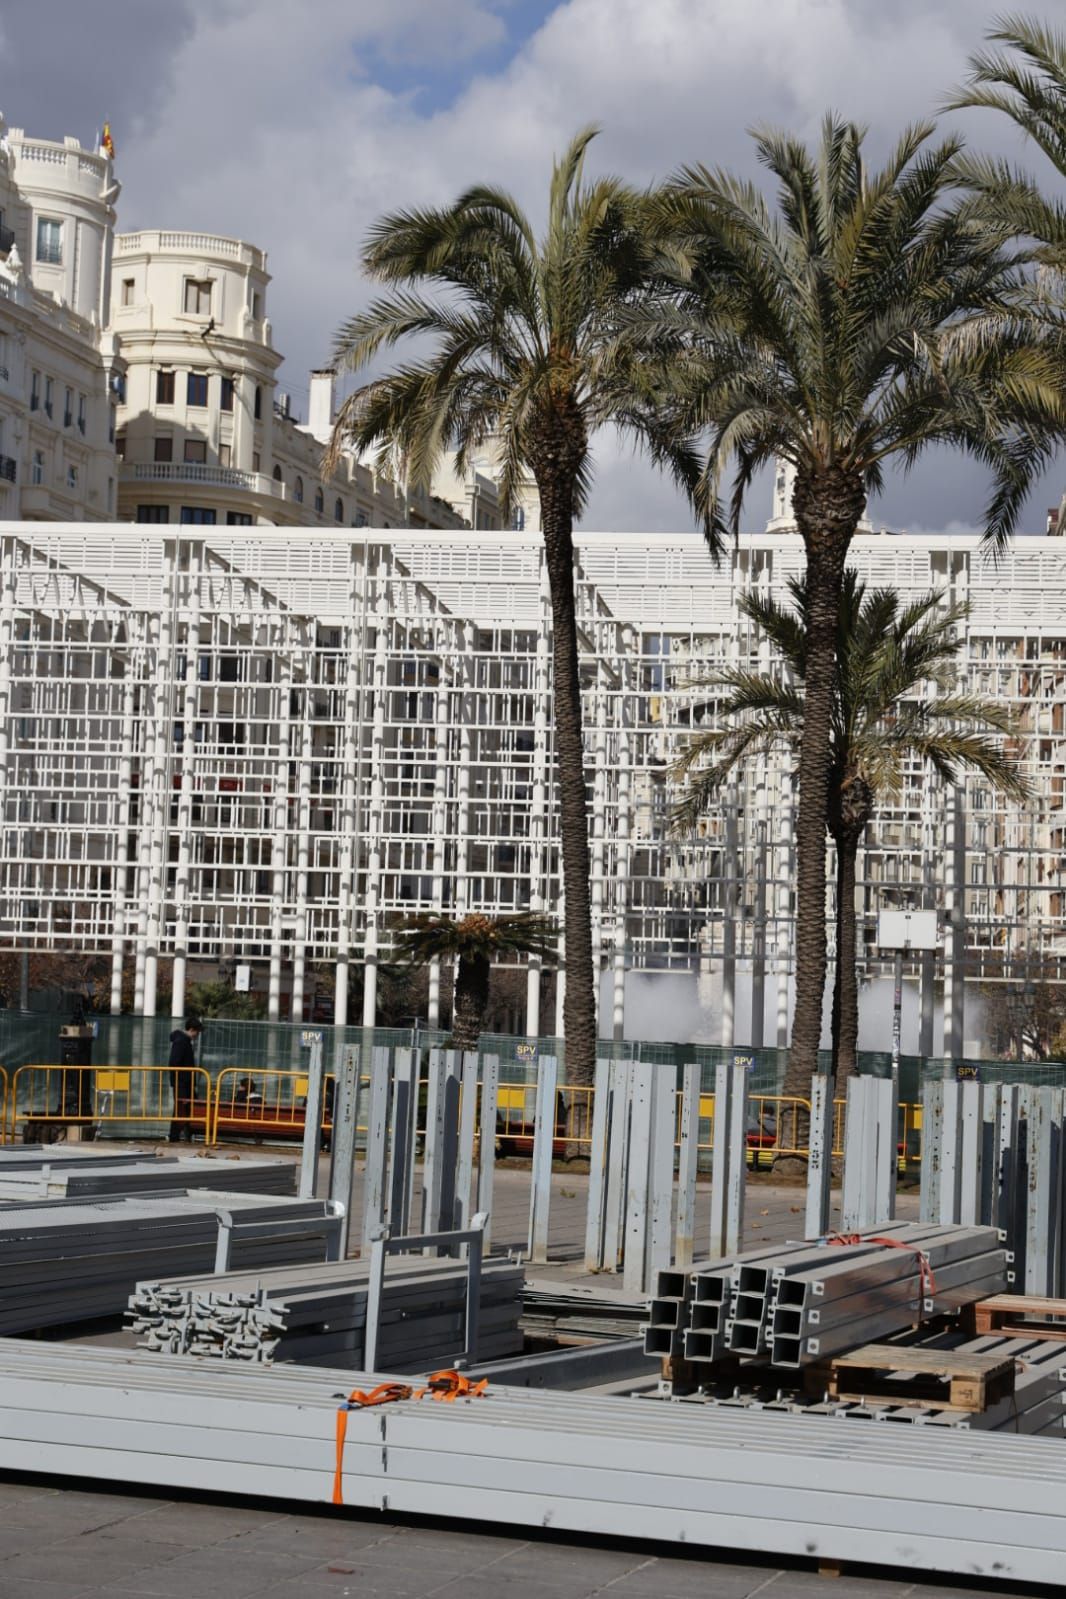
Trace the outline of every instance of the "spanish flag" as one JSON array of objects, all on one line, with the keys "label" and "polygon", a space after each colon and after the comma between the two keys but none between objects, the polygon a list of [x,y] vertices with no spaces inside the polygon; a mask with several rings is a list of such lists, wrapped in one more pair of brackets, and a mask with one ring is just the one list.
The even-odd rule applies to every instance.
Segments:
[{"label": "spanish flag", "polygon": [[112,161],[115,157],[115,148],[110,128],[110,123],[105,121],[100,143],[101,147]]}]

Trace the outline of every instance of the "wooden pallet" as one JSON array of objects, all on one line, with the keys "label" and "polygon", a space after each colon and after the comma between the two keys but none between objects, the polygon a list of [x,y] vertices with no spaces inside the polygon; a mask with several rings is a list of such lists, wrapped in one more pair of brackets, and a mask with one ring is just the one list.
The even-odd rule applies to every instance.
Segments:
[{"label": "wooden pallet", "polygon": [[991,1297],[970,1307],[970,1320],[975,1335],[985,1335],[1001,1332],[1034,1339],[1066,1342],[1066,1300],[1037,1296],[1005,1294]]},{"label": "wooden pallet", "polygon": [[832,1358],[825,1363],[826,1389],[829,1397],[857,1401],[889,1399],[894,1404],[933,1404],[939,1408],[978,1413],[1014,1393],[1015,1365],[1012,1357],[892,1345],[865,1345]]}]

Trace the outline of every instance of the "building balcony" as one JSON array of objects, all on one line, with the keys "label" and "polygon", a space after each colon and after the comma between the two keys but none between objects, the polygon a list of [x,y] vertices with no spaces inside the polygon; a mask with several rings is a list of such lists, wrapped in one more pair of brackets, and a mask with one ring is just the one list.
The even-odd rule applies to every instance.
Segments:
[{"label": "building balcony", "polygon": [[119,234],[115,236],[114,249],[116,257],[144,252],[152,254],[172,254],[233,261],[264,271],[266,264],[265,252],[243,240],[210,234],[156,230],[142,230],[136,233]]},{"label": "building balcony", "polygon": [[187,463],[131,463],[122,468],[121,481],[125,483],[138,482],[171,483],[175,485],[193,485],[218,488],[284,501],[292,499],[285,485],[261,473],[254,473],[226,467]]}]

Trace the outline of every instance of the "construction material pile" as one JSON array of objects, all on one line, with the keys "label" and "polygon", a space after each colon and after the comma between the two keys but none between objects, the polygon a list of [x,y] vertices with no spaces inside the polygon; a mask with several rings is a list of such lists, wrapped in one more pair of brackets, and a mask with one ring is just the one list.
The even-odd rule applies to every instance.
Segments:
[{"label": "construction material pile", "polygon": [[797,1243],[749,1251],[686,1271],[660,1270],[645,1330],[645,1353],[711,1364],[730,1356],[763,1360],[781,1368],[797,1368],[894,1333],[1004,1290],[1008,1285],[1010,1259],[995,1228],[890,1223],[846,1242]]},{"label": "construction material pile", "polygon": [[580,1345],[639,1337],[647,1320],[647,1301],[645,1297],[625,1290],[545,1279],[528,1279],[525,1287],[523,1324],[528,1336],[548,1339],[566,1345]]},{"label": "construction material pile", "polygon": [[46,1200],[183,1192],[201,1188],[219,1191],[287,1195],[294,1194],[297,1168],[293,1161],[266,1157],[155,1156],[149,1153],[134,1157],[108,1158],[58,1165],[45,1158],[32,1165],[0,1165],[0,1206]]},{"label": "construction material pile", "polygon": [[[280,1361],[359,1368],[364,1362],[370,1273],[369,1260],[264,1271],[254,1270],[139,1284],[130,1301],[131,1325],[143,1347],[156,1352],[263,1362]],[[387,1259],[380,1314],[376,1366],[384,1372],[420,1371],[447,1363],[466,1350],[467,1265],[461,1260],[395,1256]],[[522,1267],[506,1259],[481,1263],[477,1357],[486,1361],[521,1353]]]},{"label": "construction material pile", "polygon": [[[780,1414],[834,1417],[1063,1438],[1066,1434],[1066,1350],[1061,1342],[997,1335],[972,1338],[958,1332],[937,1336],[929,1342],[880,1346],[880,1359],[893,1362],[872,1393],[860,1392],[848,1397],[848,1371],[834,1370],[830,1382],[810,1382],[811,1367],[790,1381],[788,1374],[765,1367],[744,1367],[745,1378],[713,1377],[680,1402]],[[1008,1392],[983,1396],[985,1402],[971,1410],[930,1396],[930,1388],[937,1379],[950,1391],[953,1373],[979,1367],[1009,1368]],[[866,1383],[859,1377],[852,1386],[862,1390]],[[864,1360],[872,1358],[862,1349],[855,1353]]]},{"label": "construction material pile", "polygon": [[[201,1191],[157,1196],[131,1196],[112,1199],[54,1201],[0,1209],[0,1336],[122,1314],[139,1280],[212,1269],[220,1232],[219,1211],[233,1217],[231,1259],[236,1265],[261,1268],[324,1258],[338,1223],[328,1202],[291,1200],[279,1196]],[[274,1227],[274,1236],[257,1238],[255,1228]]]}]

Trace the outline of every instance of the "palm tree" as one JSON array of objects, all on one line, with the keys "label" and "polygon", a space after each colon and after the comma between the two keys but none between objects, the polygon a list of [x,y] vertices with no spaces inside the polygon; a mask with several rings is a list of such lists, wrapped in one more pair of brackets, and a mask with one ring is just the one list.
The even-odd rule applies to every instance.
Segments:
[{"label": "palm tree", "polygon": [[[1066,35],[1023,17],[1005,16],[986,37],[1007,50],[983,50],[971,56],[968,84],[947,102],[947,109],[981,108],[996,109],[1010,117],[1049,159],[1059,176],[1066,178]],[[964,155],[957,163],[958,171],[977,198],[979,214],[1036,243],[1036,259],[1059,273],[1066,270],[1066,204],[1041,192],[1031,178],[1002,160]]]},{"label": "palm tree", "polygon": [[[682,171],[665,200],[679,240],[695,264],[687,313],[694,319],[694,349],[684,375],[691,391],[692,419],[710,426],[711,442],[698,502],[718,538],[737,530],[746,492],[757,470],[776,456],[795,467],[793,510],[807,558],[805,716],[798,766],[796,990],[787,1090],[801,1095],[816,1068],[826,967],[825,838],[839,612],[848,550],[870,492],[881,489],[888,461],[908,467],[931,445],[948,444],[970,453],[994,480],[985,516],[986,540],[1000,551],[1061,434],[1064,412],[1058,364],[1016,308],[1024,276],[990,229],[945,205],[961,146],[957,138],[932,146],[930,126],[908,130],[882,171],[870,171],[863,158],[863,131],[830,116],[814,154],[790,137],[771,132],[757,134],[757,154],[779,183],[776,210],[753,186],[700,166]],[[723,478],[732,462],[736,476],[728,503],[722,503]]]},{"label": "palm tree", "polygon": [[[958,628],[969,612],[967,604],[942,605],[942,593],[935,590],[905,605],[893,589],[868,590],[851,568],[845,571],[837,631],[837,668],[831,711],[827,825],[836,846],[837,957],[833,1002],[833,1072],[837,1077],[855,1072],[858,1028],[857,938],[855,903],[857,854],[865,831],[884,798],[901,793],[910,764],[929,765],[946,784],[955,785],[966,768],[978,770],[994,788],[1019,799],[1029,792],[1001,739],[1018,731],[1009,711],[994,702],[957,692],[955,664],[962,643]],[[781,607],[771,596],[748,594],[740,600],[740,612],[758,625],[784,662],[785,675],[726,670],[713,680],[726,694],[714,711],[716,726],[694,734],[673,769],[688,785],[674,812],[674,827],[691,830],[696,818],[715,800],[724,781],[745,761],[781,749],[796,761],[804,730],[808,637],[804,619],[809,612],[807,579],[792,579],[789,584],[794,608]]]},{"label": "palm tree", "polygon": [[604,423],[622,427],[687,488],[695,486],[699,461],[676,437],[660,402],[668,381],[667,357],[677,340],[645,341],[639,349],[619,329],[620,314],[670,300],[653,226],[657,213],[647,200],[613,177],[584,182],[584,159],[595,129],[578,134],[552,172],[546,229],[540,238],[514,198],[492,186],[473,187],[447,208],[397,212],[376,223],[362,257],[368,274],[396,288],[342,326],[336,338],[335,360],[342,369],[361,370],[383,350],[413,339],[418,346],[405,364],[358,389],[339,410],[333,442],[400,456],[413,482],[428,483],[442,450],[454,443],[460,472],[491,438],[502,454],[501,492],[509,506],[525,473],[532,473],[539,493],[553,624],[554,723],[565,902],[565,1033],[567,1078],[581,1084],[593,1080],[596,1046],[587,805],[575,591],[573,525],[586,502],[592,475],[590,437]]},{"label": "palm tree", "polygon": [[558,932],[549,918],[531,913],[492,916],[473,911],[458,918],[435,912],[416,913],[404,919],[392,932],[394,954],[407,965],[418,967],[443,958],[456,963],[452,1031],[455,1048],[476,1052],[489,997],[491,964],[503,956],[521,954],[550,957]]}]

